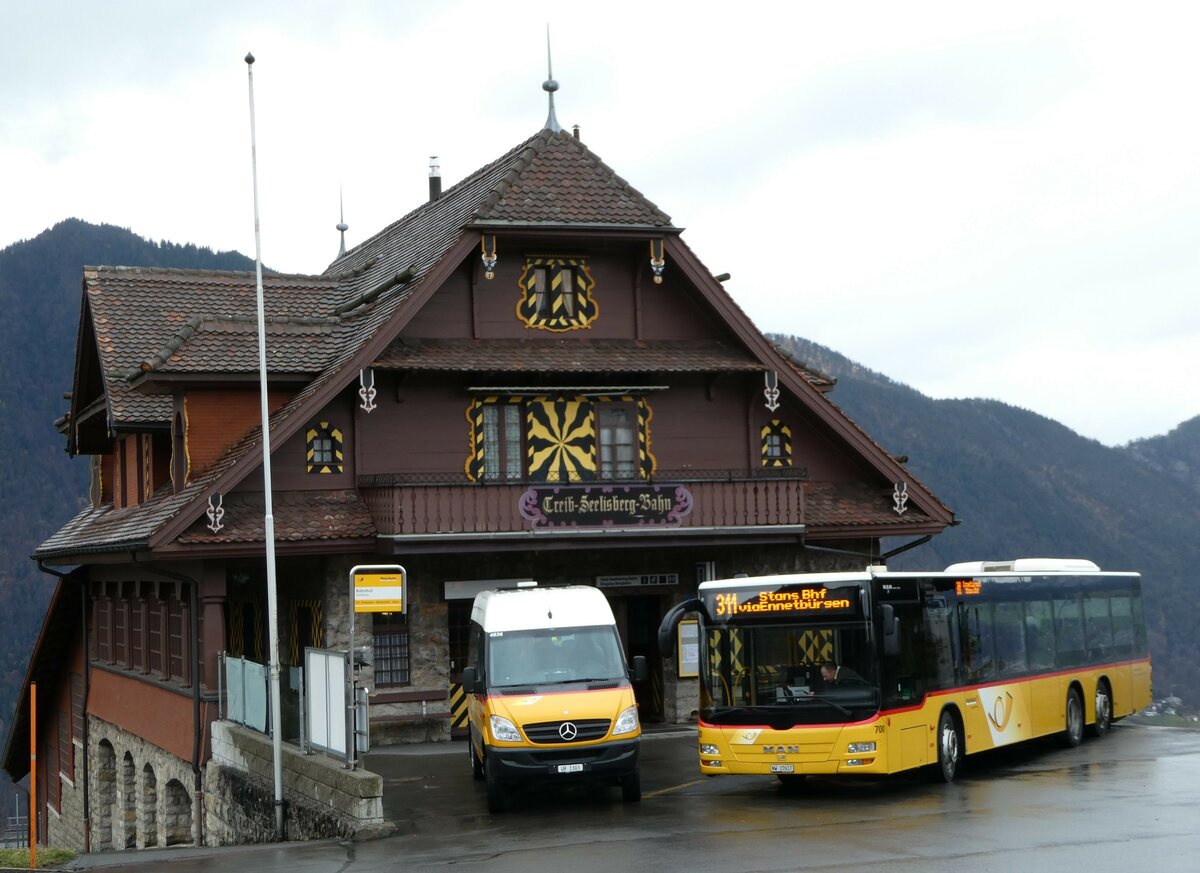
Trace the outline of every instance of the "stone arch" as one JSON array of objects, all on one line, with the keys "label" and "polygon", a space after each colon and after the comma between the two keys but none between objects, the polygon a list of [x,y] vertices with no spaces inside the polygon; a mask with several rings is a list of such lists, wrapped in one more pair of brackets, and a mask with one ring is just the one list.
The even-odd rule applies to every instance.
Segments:
[{"label": "stone arch", "polygon": [[178,779],[171,779],[165,785],[162,822],[162,829],[165,846],[188,844],[193,843],[191,801],[188,791]]},{"label": "stone arch", "polygon": [[117,772],[115,751],[109,740],[101,740],[97,747],[95,771],[96,785],[96,808],[93,814],[94,832],[97,838],[96,850],[112,849],[113,845],[112,835],[113,831],[113,815],[116,797],[116,788]]},{"label": "stone arch", "polygon": [[141,798],[141,811],[142,847],[155,847],[159,845],[157,816],[158,802],[157,777],[151,764],[147,763],[143,768]]},{"label": "stone arch", "polygon": [[119,823],[114,833],[114,845],[125,848],[136,848],[137,842],[136,766],[131,755],[127,750],[123,757],[121,772],[120,809]]}]

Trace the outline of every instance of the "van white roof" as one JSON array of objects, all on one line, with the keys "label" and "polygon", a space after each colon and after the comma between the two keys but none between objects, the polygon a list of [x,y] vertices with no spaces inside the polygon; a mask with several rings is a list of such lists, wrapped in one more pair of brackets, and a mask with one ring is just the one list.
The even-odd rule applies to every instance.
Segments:
[{"label": "van white roof", "polygon": [[475,597],[472,612],[472,620],[480,624],[485,632],[609,625],[616,624],[608,600],[599,589],[588,586],[553,587],[484,591]]}]

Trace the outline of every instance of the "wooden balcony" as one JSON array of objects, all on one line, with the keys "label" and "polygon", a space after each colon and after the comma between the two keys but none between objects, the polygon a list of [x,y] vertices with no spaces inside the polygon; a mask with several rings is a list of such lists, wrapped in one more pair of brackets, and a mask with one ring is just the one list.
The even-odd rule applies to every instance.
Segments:
[{"label": "wooden balcony", "polygon": [[681,532],[688,529],[794,527],[804,524],[804,470],[698,473],[691,471],[672,476],[656,475],[652,481],[544,483],[519,482],[472,482],[460,476],[454,481],[413,481],[413,477],[360,476],[358,486],[381,537],[435,537],[439,535],[597,532],[614,529],[647,534]]}]

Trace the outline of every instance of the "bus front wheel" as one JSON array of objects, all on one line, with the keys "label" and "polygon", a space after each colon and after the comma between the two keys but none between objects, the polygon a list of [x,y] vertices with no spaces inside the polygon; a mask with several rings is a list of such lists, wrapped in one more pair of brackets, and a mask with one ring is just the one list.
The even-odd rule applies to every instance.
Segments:
[{"label": "bus front wheel", "polygon": [[1085,718],[1082,698],[1078,690],[1073,687],[1069,690],[1066,702],[1065,728],[1063,736],[1063,742],[1066,747],[1071,748],[1078,746],[1083,738]]},{"label": "bus front wheel", "polygon": [[937,761],[930,772],[935,781],[949,783],[954,780],[961,760],[962,752],[961,738],[955,718],[949,710],[944,710],[940,715],[937,731]]}]

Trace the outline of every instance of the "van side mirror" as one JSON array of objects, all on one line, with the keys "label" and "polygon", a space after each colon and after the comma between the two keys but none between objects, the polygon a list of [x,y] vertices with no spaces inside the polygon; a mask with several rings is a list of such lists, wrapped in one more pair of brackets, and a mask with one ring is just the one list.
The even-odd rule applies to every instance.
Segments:
[{"label": "van side mirror", "polygon": [[480,683],[476,671],[475,667],[469,666],[464,668],[461,679],[463,687],[465,693],[473,694],[474,693],[479,693],[483,690],[478,687]]},{"label": "van side mirror", "polygon": [[649,680],[649,666],[647,658],[641,655],[634,656],[631,670],[633,683],[641,683]]}]

